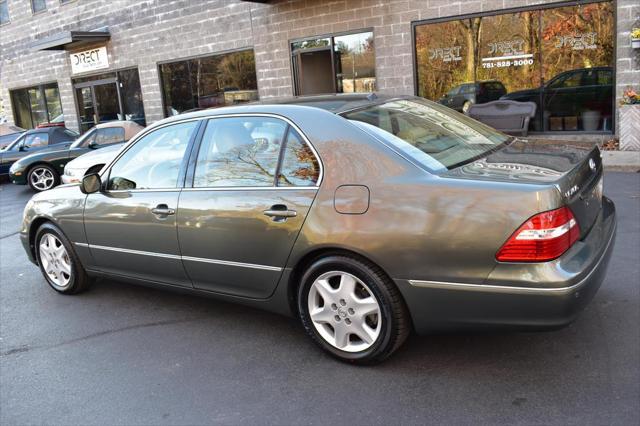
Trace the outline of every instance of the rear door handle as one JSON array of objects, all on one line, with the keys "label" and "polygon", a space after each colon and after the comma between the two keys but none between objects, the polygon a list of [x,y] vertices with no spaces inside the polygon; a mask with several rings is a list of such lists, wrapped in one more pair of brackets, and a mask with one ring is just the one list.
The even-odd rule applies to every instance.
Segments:
[{"label": "rear door handle", "polygon": [[152,209],[151,208],[151,212],[155,215],[160,217],[164,217],[175,214],[175,210],[171,208],[170,208],[165,204],[159,204],[159,205]]},{"label": "rear door handle", "polygon": [[285,221],[289,218],[298,216],[296,210],[290,210],[284,205],[278,204],[273,206],[269,209],[263,212],[265,216],[272,217],[273,221],[280,222]]}]

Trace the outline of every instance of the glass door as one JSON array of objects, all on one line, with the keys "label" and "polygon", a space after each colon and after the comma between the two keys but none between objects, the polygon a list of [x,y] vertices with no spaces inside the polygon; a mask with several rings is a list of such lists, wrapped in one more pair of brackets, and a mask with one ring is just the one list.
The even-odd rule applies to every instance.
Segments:
[{"label": "glass door", "polygon": [[119,120],[123,118],[122,108],[118,86],[115,78],[106,79],[81,83],[75,85],[81,131],[83,133],[97,124],[110,121]]},{"label": "glass door", "polygon": [[82,88],[76,88],[76,94],[80,123],[80,128],[82,134],[95,125],[95,114],[93,98],[91,87],[84,87]]}]

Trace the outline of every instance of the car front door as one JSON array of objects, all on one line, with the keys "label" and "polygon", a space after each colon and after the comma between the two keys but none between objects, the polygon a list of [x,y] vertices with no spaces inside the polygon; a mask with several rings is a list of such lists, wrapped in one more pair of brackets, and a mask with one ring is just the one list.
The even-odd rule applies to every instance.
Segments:
[{"label": "car front door", "polygon": [[176,230],[176,214],[179,196],[187,166],[186,155],[188,148],[194,141],[200,121],[192,120],[163,126],[144,134],[121,155],[115,161],[102,175],[104,181],[102,191],[88,195],[85,202],[84,219],[87,241],[97,270],[107,273],[178,286],[193,287],[182,265]]},{"label": "car front door", "polygon": [[214,292],[253,298],[267,298],[273,293],[294,243],[316,194],[320,176],[320,163],[309,144],[291,124],[281,119],[267,116],[217,117],[208,121],[198,151],[190,166],[185,189],[181,193],[178,212],[178,234],[185,267],[196,288]]},{"label": "car front door", "polygon": [[0,154],[0,175],[7,174],[12,164],[21,158],[47,147],[49,140],[49,135],[45,132],[37,132],[24,135],[19,140],[14,142],[11,146]]}]

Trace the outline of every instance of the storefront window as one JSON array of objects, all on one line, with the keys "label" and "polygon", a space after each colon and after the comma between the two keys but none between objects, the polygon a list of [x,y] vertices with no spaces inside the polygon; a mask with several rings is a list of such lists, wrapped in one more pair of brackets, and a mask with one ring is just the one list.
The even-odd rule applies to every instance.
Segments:
[{"label": "storefront window", "polygon": [[134,121],[142,126],[146,126],[146,121],[138,71],[134,68],[74,79],[73,81],[81,132],[83,133],[97,124],[117,120]]},{"label": "storefront window", "polygon": [[334,93],[373,92],[376,88],[374,47],[372,31],[354,34],[338,35],[331,37],[308,39],[291,43],[295,90],[297,95],[305,95]]},{"label": "storefront window", "polygon": [[258,99],[257,83],[254,54],[252,50],[236,52],[163,64],[159,66],[162,85],[165,116],[170,116],[193,110],[232,105],[250,101]]},{"label": "storefront window", "polygon": [[2,25],[10,22],[7,0],[1,0],[0,3],[0,25]]},{"label": "storefront window", "polygon": [[483,103],[499,99],[534,102],[537,107],[536,116],[530,123],[530,131],[611,131],[613,115],[613,40],[614,34],[613,7],[609,1],[573,6],[527,10],[506,14],[479,16],[450,21],[415,25],[416,62],[418,94],[463,112],[476,103]]},{"label": "storefront window", "polygon": [[14,90],[10,91],[15,123],[20,127],[28,129],[34,128],[43,123],[62,122],[64,121],[58,87],[56,83],[49,84],[22,89]]}]

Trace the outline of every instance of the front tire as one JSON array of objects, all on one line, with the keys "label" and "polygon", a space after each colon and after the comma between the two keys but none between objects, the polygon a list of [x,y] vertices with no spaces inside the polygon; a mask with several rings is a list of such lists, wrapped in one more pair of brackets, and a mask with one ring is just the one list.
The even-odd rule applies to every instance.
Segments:
[{"label": "front tire", "polygon": [[87,289],[90,284],[90,280],[71,244],[59,228],[51,223],[45,223],[37,230],[35,238],[35,252],[37,261],[41,271],[48,284],[56,291],[63,294],[75,294]]},{"label": "front tire", "polygon": [[371,263],[348,256],[335,255],[319,259],[312,263],[303,275],[298,292],[298,312],[306,332],[323,350],[343,361],[361,364],[371,364],[383,361],[399,348],[406,339],[410,330],[410,320],[406,306],[397,288],[381,269]]},{"label": "front tire", "polygon": [[49,166],[44,164],[40,164],[35,166],[29,170],[27,177],[29,186],[36,192],[40,192],[45,191],[59,185],[60,181],[60,177],[56,170]]}]

